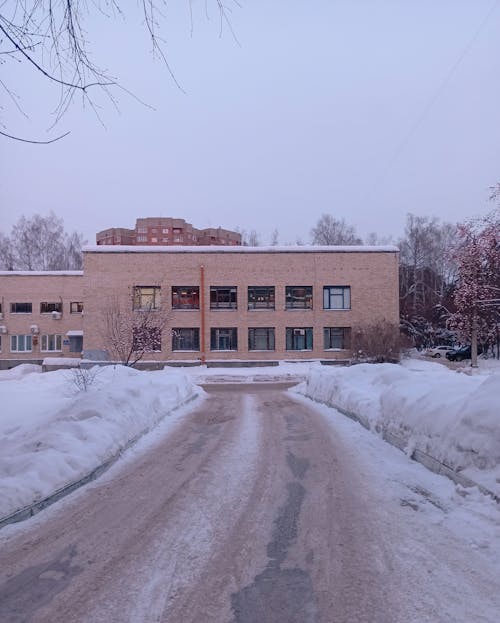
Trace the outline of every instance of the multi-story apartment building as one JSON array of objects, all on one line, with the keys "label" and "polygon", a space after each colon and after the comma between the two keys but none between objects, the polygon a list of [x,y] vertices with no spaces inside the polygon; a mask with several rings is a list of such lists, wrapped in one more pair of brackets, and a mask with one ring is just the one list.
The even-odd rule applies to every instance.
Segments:
[{"label": "multi-story apartment building", "polygon": [[2,319],[0,323],[1,346],[0,363],[11,365],[13,360],[35,360],[50,356],[75,356],[82,352],[91,359],[116,359],[110,337],[112,323],[121,322],[121,328],[140,342],[149,344],[143,359],[158,361],[268,360],[343,359],[350,357],[350,337],[356,329],[382,319],[397,324],[399,315],[398,286],[398,250],[394,247],[178,247],[95,246],[84,249],[84,273],[0,273],[0,294]]},{"label": "multi-story apartment building", "polygon": [[135,229],[115,228],[106,229],[96,234],[96,241],[98,245],[128,245],[151,246],[201,246],[212,245],[235,246],[241,245],[241,233],[219,228],[197,229],[183,219],[164,217],[137,218]]}]

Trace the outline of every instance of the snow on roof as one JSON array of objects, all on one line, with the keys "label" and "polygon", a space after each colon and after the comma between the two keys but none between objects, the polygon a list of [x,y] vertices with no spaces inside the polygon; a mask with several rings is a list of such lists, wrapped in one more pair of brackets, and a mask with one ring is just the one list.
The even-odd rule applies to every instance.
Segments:
[{"label": "snow on roof", "polygon": [[83,336],[83,330],[70,330],[66,332],[66,335],[69,337],[78,337]]},{"label": "snow on roof", "polygon": [[78,271],[63,270],[59,271],[0,271],[0,276],[83,276],[83,271]]},{"label": "snow on roof", "polygon": [[399,252],[398,247],[392,245],[378,246],[349,245],[329,246],[310,245],[282,246],[260,246],[256,247],[242,246],[155,246],[123,245],[87,245],[82,248],[84,253],[152,253],[225,253],[330,253],[389,252],[394,253]]}]

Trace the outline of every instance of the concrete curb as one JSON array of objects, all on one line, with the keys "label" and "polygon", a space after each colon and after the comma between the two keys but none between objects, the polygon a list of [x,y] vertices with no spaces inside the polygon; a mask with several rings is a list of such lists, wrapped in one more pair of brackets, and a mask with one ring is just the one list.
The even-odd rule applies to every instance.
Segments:
[{"label": "concrete curb", "polygon": [[[489,496],[496,502],[500,504],[500,496],[474,481],[428,454],[416,448],[409,458],[421,464],[429,470],[437,474],[445,476],[450,479],[456,484],[466,487],[476,487],[485,495]],[[307,396],[310,399],[335,409],[344,415],[357,422],[371,432],[371,429],[367,418],[359,414],[354,413],[336,405],[312,399]],[[388,432],[383,432],[382,437],[384,441],[404,452],[407,444],[405,440]]]},{"label": "concrete curb", "polygon": [[28,519],[71,493],[81,487],[96,479],[109,469],[124,453],[145,435],[152,430],[169,415],[199,397],[196,393],[177,405],[172,411],[170,411],[154,424],[141,431],[140,433],[130,440],[114,454],[108,459],[96,468],[78,480],[64,486],[45,498],[20,509],[9,515],[0,518],[0,529],[9,524],[16,523]]}]

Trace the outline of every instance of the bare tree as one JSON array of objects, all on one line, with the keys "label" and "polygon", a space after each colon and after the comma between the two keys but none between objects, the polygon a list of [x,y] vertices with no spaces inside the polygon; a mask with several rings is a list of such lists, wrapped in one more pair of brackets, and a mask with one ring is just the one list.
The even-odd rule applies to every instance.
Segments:
[{"label": "bare tree", "polygon": [[252,229],[249,234],[248,236],[247,245],[253,247],[260,246],[260,237],[256,230]]},{"label": "bare tree", "polygon": [[80,270],[82,266],[82,259],[81,248],[84,243],[82,235],[76,232],[69,234],[65,232],[63,220],[52,212],[46,217],[37,214],[30,218],[22,216],[13,227],[10,237],[2,234],[0,238],[0,261],[7,270]]},{"label": "bare tree", "polygon": [[399,361],[401,350],[401,339],[398,325],[393,324],[385,320],[354,328],[352,329],[351,343],[351,347],[353,355],[353,359],[364,361],[377,362],[394,362]]},{"label": "bare tree", "polygon": [[453,300],[452,294],[456,275],[456,262],[453,256],[453,250],[457,243],[457,227],[449,223],[440,223],[438,218],[408,214],[405,231],[405,237],[399,242],[400,252],[400,306],[401,318],[405,327],[414,336],[416,346],[432,345],[437,328],[444,329],[446,325],[446,318],[452,310]]},{"label": "bare tree", "polygon": [[101,339],[106,350],[113,360],[118,361],[127,366],[134,367],[148,353],[162,351],[162,337],[170,315],[161,309],[150,306],[139,309],[134,309],[133,297],[124,301],[115,298],[110,300],[102,313],[100,328]]},{"label": "bare tree", "polygon": [[271,234],[271,240],[270,242],[271,246],[277,246],[279,243],[279,233],[277,228],[275,228]]},{"label": "bare tree", "polygon": [[[98,90],[102,91],[115,104],[116,89],[126,90],[108,70],[103,69],[105,62],[97,64],[90,49],[91,29],[88,22],[99,18],[103,21],[94,25],[95,33],[109,26],[109,18],[124,15],[126,9],[133,10],[128,4],[117,0],[97,0],[90,4],[76,0],[4,0],[0,5],[0,57],[3,63],[10,62],[27,66],[53,86],[58,94],[58,102],[55,112],[55,124],[59,121],[77,95],[99,115],[92,95]],[[177,82],[164,50],[164,42],[159,31],[167,4],[165,0],[140,0],[138,4],[154,56],[162,60],[173,80]],[[0,85],[11,102],[20,113],[26,117],[14,87],[0,79]],[[221,0],[212,0],[219,16],[221,33],[224,24],[232,31],[225,3]],[[9,138],[37,143],[49,143],[64,137],[67,133],[47,141],[38,141],[19,137],[0,130],[0,134]],[[208,16],[208,0],[205,4],[205,10]],[[192,11],[192,4],[189,0],[189,10]]]},{"label": "bare tree", "polygon": [[367,236],[365,240],[365,244],[372,246],[389,245],[393,245],[394,243],[392,236],[388,236],[380,235],[375,232],[370,232]]},{"label": "bare tree", "polygon": [[358,245],[362,244],[362,240],[356,234],[355,227],[346,223],[344,219],[338,219],[328,214],[323,214],[317,223],[315,227],[311,230],[312,244],[319,245]]},{"label": "bare tree", "polygon": [[5,270],[14,270],[14,260],[13,256],[12,245],[9,237],[0,232],[0,269]]}]

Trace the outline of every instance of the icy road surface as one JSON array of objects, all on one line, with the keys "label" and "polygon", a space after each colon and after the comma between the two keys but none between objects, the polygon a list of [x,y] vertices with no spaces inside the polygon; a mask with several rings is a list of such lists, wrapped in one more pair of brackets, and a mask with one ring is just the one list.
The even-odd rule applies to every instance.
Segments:
[{"label": "icy road surface", "polygon": [[494,503],[462,491],[463,499],[451,483],[424,470],[356,424],[285,391],[284,386],[244,385],[207,386],[209,396],[183,418],[176,428],[161,438],[161,425],[149,442],[145,440],[101,479],[21,525],[6,527],[0,535],[0,622],[5,623],[317,623],[498,622],[500,609],[500,576],[498,568],[499,514]]}]

